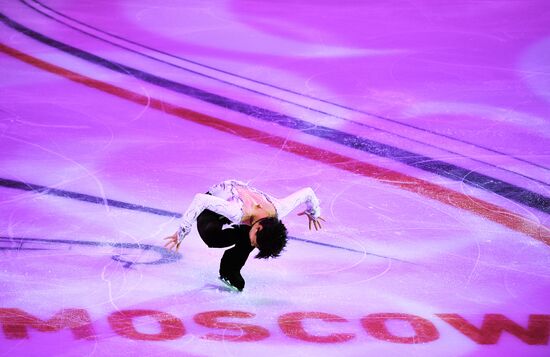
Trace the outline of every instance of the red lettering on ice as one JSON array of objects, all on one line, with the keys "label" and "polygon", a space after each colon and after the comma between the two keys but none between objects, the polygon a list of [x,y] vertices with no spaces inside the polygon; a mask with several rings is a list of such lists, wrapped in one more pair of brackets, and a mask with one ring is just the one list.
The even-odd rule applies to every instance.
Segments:
[{"label": "red lettering on ice", "polygon": [[287,336],[305,341],[319,343],[337,343],[346,342],[354,338],[356,334],[350,333],[334,333],[322,336],[309,334],[305,329],[302,322],[306,319],[317,319],[329,323],[344,323],[349,321],[339,316],[321,312],[295,312],[282,315],[278,320],[279,325],[281,329]]},{"label": "red lettering on ice", "polygon": [[50,320],[43,320],[27,313],[25,311],[15,308],[0,308],[0,322],[6,338],[11,339],[21,339],[28,338],[28,328],[32,328],[41,332],[55,332],[67,328],[71,330],[76,339],[94,339],[96,334],[93,328],[91,320],[87,311],[83,309],[64,309],[57,313]]},{"label": "red lettering on ice", "polygon": [[[264,340],[271,335],[268,330],[260,326],[242,323],[226,322],[219,321],[219,319],[226,318],[234,318],[243,319],[255,317],[255,314],[241,311],[223,311],[212,311],[199,313],[194,316],[194,321],[198,324],[209,328],[225,330],[223,334],[217,334],[211,333],[203,336],[204,339],[220,341],[225,340],[244,342]],[[225,334],[226,330],[238,332],[238,334]]]},{"label": "red lettering on ice", "polygon": [[523,327],[506,317],[500,314],[486,314],[479,329],[461,316],[457,314],[436,314],[439,317],[476,343],[481,344],[497,344],[503,331],[505,331],[515,336],[528,345],[544,345],[548,344],[550,327],[550,315],[529,315],[528,319],[527,328]]},{"label": "red lettering on ice", "polygon": [[[136,340],[160,341],[177,339],[185,335],[186,331],[182,322],[179,318],[167,313],[153,310],[125,310],[112,313],[108,318],[109,323],[114,331],[121,336]],[[145,317],[147,316],[153,318],[160,325],[160,332],[153,334],[140,332],[136,330],[134,323],[134,319],[140,317]]]},{"label": "red lettering on ice", "polygon": [[[439,339],[439,333],[435,326],[430,321],[415,315],[399,313],[378,313],[376,314],[371,314],[361,319],[361,322],[364,328],[369,334],[378,339],[394,343],[411,344],[427,343]],[[388,330],[387,322],[392,320],[404,321],[409,324],[414,331],[414,336],[398,336]]]}]

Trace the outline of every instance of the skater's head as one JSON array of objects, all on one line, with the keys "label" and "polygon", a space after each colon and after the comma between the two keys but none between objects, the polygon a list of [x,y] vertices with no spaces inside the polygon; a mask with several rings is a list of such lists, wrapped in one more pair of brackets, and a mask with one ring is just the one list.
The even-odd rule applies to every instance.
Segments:
[{"label": "skater's head", "polygon": [[268,217],[255,222],[252,226],[249,234],[250,238],[251,244],[259,249],[259,253],[254,257],[262,259],[273,257],[274,258],[279,256],[286,245],[287,241],[287,230],[283,223],[278,219],[274,217]]}]

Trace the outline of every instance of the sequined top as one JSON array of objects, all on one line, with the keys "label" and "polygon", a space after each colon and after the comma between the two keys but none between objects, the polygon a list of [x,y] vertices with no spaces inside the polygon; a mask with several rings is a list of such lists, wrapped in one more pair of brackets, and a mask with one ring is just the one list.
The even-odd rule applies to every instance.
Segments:
[{"label": "sequined top", "polygon": [[243,201],[239,194],[238,189],[243,188],[249,190],[262,196],[275,207],[277,217],[280,219],[287,215],[298,206],[303,203],[306,205],[306,212],[314,218],[318,218],[321,214],[320,210],[319,201],[311,188],[304,188],[282,199],[278,199],[252,187],[246,183],[236,180],[227,180],[211,187],[208,191],[209,194],[196,194],[191,204],[183,216],[178,233],[179,242],[189,233],[193,224],[196,220],[199,214],[206,209],[210,210],[226,217],[233,223],[237,224],[241,224],[245,213]]}]

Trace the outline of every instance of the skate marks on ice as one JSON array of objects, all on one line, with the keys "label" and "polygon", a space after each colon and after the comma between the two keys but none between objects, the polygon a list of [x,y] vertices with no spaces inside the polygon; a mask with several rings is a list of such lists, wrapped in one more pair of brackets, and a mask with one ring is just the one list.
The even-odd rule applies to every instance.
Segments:
[{"label": "skate marks on ice", "polygon": [[0,178],[0,186],[15,189],[36,192],[34,193],[49,195],[76,200],[113,207],[153,214],[163,216],[179,218],[182,216],[180,213],[172,212],[155,208],[125,202],[76,192],[58,189],[50,187],[10,179]]},{"label": "skate marks on ice", "polygon": [[121,63],[114,62],[78,48],[66,44],[53,39],[24,26],[0,13],[0,20],[6,25],[21,33],[45,44],[82,59],[119,73],[137,78],[141,80],[172,91],[192,97],[201,101],[254,117],[263,121],[275,123],[283,127],[300,131],[306,134],[333,142],[354,149],[393,160],[409,166],[478,188],[491,192],[513,201],[546,213],[550,212],[550,198],[540,194],[497,178],[488,176],[450,163],[438,160],[383,143],[361,137],[328,127],[313,124],[292,116],[276,112],[226,97],[152,74]]},{"label": "skate marks on ice", "polygon": [[[0,243],[8,242],[13,245],[7,246],[0,246],[0,250],[27,250],[27,251],[39,249],[64,249],[58,247],[72,245],[94,247],[103,247],[110,246],[115,248],[132,249],[139,249],[145,251],[151,251],[160,255],[159,259],[144,263],[142,262],[136,264],[164,264],[174,262],[180,259],[181,255],[159,246],[147,244],[135,243],[95,242],[85,241],[36,238],[8,237],[0,237]],[[59,197],[101,205],[124,209],[156,215],[179,218],[183,214],[132,203],[124,202],[107,198],[53,188],[41,185],[9,179],[0,178],[0,186],[13,189],[31,191],[40,194],[50,195]],[[295,237],[289,235],[288,240],[340,250],[413,264],[415,263],[358,249]],[[111,258],[124,264],[125,267],[131,267],[135,262],[125,260],[116,255]],[[22,247],[27,243],[39,244],[40,248],[34,248]],[[17,243],[22,246],[17,248]],[[49,245],[50,248],[45,248]],[[57,248],[50,247],[57,246]]]},{"label": "skate marks on ice", "polygon": [[[23,4],[40,14],[74,30],[98,40],[147,58],[195,75],[227,85],[304,109],[361,126],[430,147],[436,148],[460,157],[468,158],[476,162],[508,172],[548,186],[549,184],[526,175],[520,171],[516,171],[468,156],[433,143],[415,139],[414,136],[407,136],[353,119],[338,113],[343,109],[352,113],[364,114],[373,119],[389,122],[422,132],[424,132],[482,149],[491,153],[510,158],[548,170],[545,166],[496,150],[492,148],[439,132],[418,126],[372,112],[365,111],[270,83],[241,75],[230,70],[222,69],[160,50],[101,29],[67,15],[37,0],[28,1],[20,0]],[[325,108],[328,104],[329,108]]]},{"label": "skate marks on ice", "polygon": [[[13,251],[22,252],[45,251],[69,251],[77,253],[94,249],[101,251],[105,248],[112,248],[118,252],[110,256],[111,259],[122,264],[124,268],[131,268],[135,265],[158,265],[174,263],[181,259],[181,254],[166,249],[162,247],[148,244],[136,243],[109,242],[55,239],[31,238],[19,237],[10,237],[0,236],[0,251]],[[107,255],[113,254],[111,249],[106,254]],[[135,256],[135,260],[130,258]]]}]

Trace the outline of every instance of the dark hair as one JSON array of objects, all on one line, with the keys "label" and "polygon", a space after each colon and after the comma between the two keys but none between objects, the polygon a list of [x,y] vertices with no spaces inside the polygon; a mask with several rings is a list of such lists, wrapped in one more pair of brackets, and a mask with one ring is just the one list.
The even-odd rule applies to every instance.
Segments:
[{"label": "dark hair", "polygon": [[284,224],[278,219],[273,217],[269,217],[261,220],[259,223],[263,228],[256,233],[256,243],[260,252],[254,258],[264,259],[272,257],[274,258],[280,255],[287,243],[287,230]]}]

